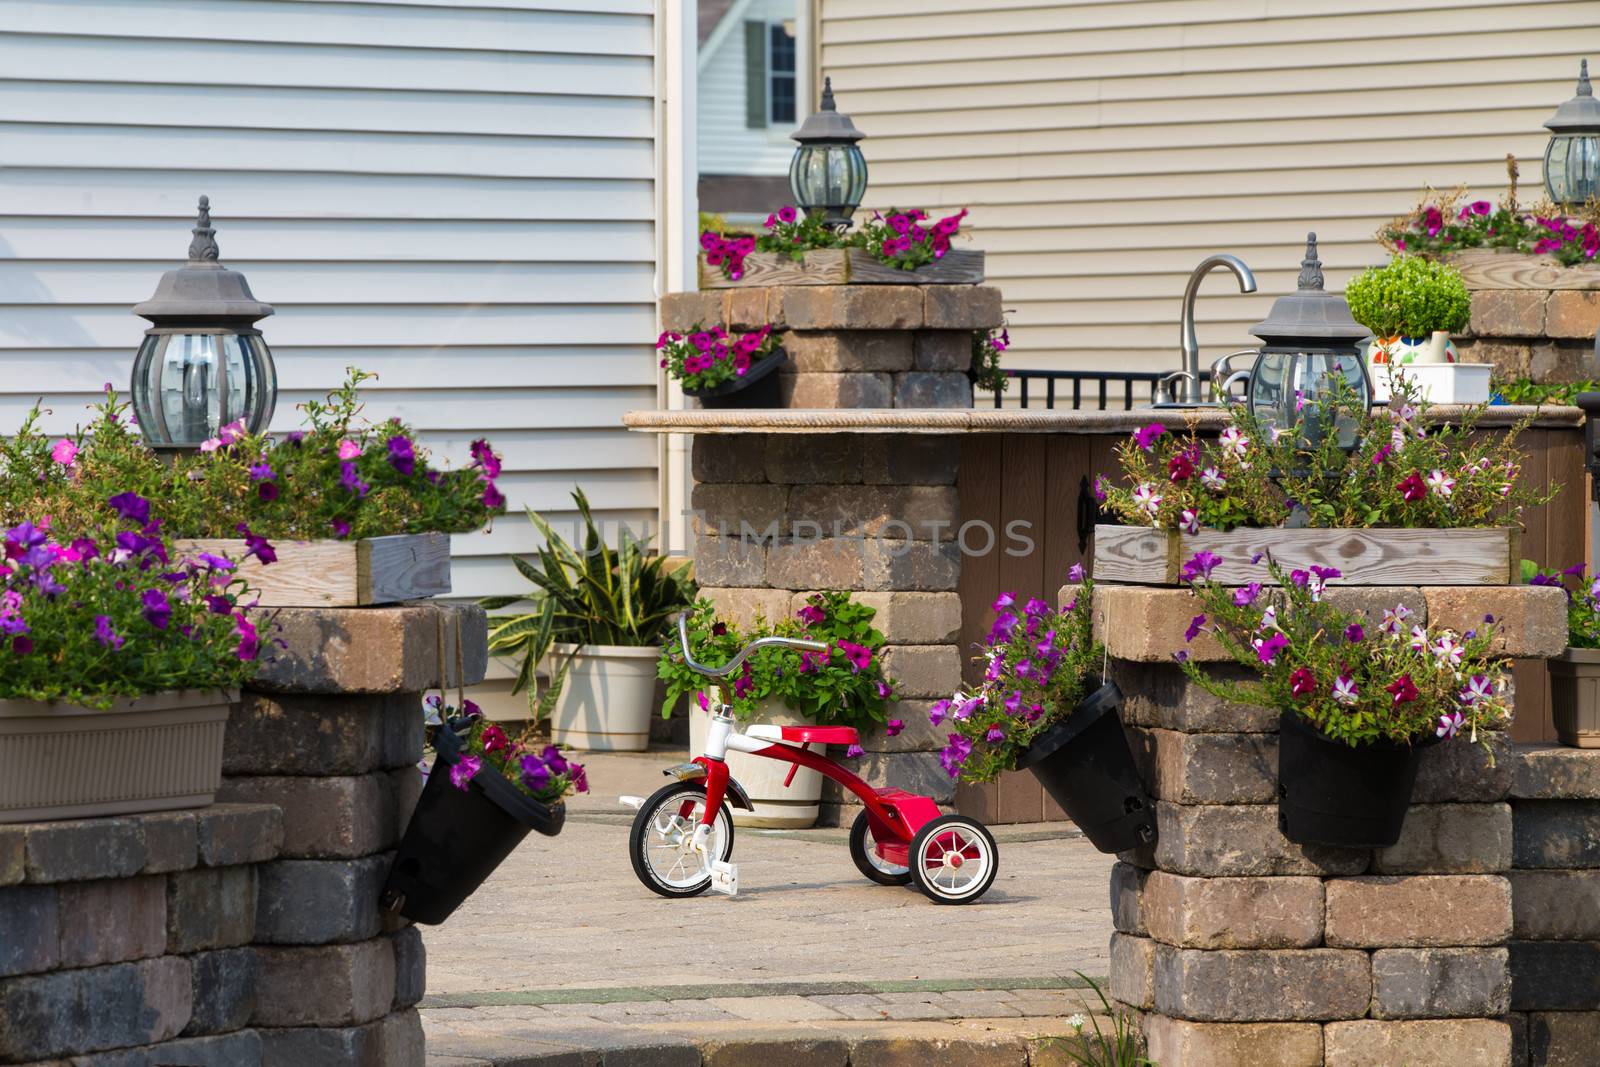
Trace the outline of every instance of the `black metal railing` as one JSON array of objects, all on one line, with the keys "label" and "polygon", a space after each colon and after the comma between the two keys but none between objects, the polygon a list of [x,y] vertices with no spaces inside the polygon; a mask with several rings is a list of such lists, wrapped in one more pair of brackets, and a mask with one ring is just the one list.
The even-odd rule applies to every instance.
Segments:
[{"label": "black metal railing", "polygon": [[[1082,370],[1006,370],[1015,388],[993,394],[993,408],[1004,408],[1008,397],[1014,398],[1018,407],[1029,408],[1037,398],[1038,386],[1042,385],[1044,409],[1061,407],[1076,410],[1091,406],[1098,410],[1106,410],[1115,403],[1124,409],[1153,402],[1156,382],[1170,372],[1117,372]],[[1207,383],[1211,375],[1203,370],[1200,378]]]}]

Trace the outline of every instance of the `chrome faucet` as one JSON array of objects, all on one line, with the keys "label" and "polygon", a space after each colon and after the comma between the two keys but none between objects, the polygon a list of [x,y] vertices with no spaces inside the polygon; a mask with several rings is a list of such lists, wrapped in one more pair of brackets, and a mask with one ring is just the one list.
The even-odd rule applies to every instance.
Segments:
[{"label": "chrome faucet", "polygon": [[[1197,406],[1207,403],[1200,380],[1199,347],[1194,324],[1194,310],[1199,286],[1205,275],[1218,267],[1225,267],[1238,278],[1241,293],[1256,292],[1257,284],[1252,272],[1239,258],[1230,254],[1219,253],[1210,255],[1200,262],[1190,275],[1183,297],[1181,324],[1182,369],[1162,380],[1167,383],[1173,402]],[[1179,380],[1185,383],[1183,395],[1179,398],[1176,384]]]}]

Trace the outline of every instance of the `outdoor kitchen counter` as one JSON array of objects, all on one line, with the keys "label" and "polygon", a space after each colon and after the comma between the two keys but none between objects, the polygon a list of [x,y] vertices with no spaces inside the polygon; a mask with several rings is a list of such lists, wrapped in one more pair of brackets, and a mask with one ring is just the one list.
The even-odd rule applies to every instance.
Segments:
[{"label": "outdoor kitchen counter", "polygon": [[[1152,422],[1180,428],[1192,422],[1199,430],[1219,430],[1228,423],[1224,409],[1138,408],[1123,410],[971,409],[862,409],[712,409],[631,411],[624,416],[624,426],[639,432],[706,434],[1014,434],[1122,434]],[[1477,422],[1482,427],[1508,426],[1532,415],[1538,428],[1577,428],[1584,422],[1581,410],[1571,406],[1498,405],[1489,408]],[[1428,410],[1428,421],[1454,422],[1473,409],[1459,405],[1439,405]]]}]

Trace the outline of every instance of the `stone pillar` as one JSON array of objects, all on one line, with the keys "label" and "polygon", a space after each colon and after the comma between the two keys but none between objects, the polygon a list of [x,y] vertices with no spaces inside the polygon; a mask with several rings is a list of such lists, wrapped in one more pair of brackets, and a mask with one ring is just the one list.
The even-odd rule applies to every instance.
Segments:
[{"label": "stone pillar", "polygon": [[1553,1067],[1594,1063],[1600,1051],[1600,751],[1540,745],[1519,747],[1510,771],[1513,836],[1511,881],[1513,926],[1510,948],[1512,1026],[1526,1045],[1528,1067]]},{"label": "stone pillar", "polygon": [[[259,868],[254,933],[257,989],[251,1022],[261,1042],[263,1067],[367,1067],[422,1067],[425,1056],[417,1004],[424,991],[424,955],[419,931],[379,911],[378,899],[393,853],[421,790],[422,692],[436,685],[480,682],[486,668],[486,622],[482,609],[418,602],[389,608],[282,609],[274,613],[280,647],[232,713],[226,735],[223,798],[282,808],[282,848],[278,858]],[[464,679],[456,673],[458,638]]]},{"label": "stone pillar", "polygon": [[[1281,1067],[1351,1067],[1381,1063],[1505,1066],[1513,1063],[1513,836],[1511,747],[1497,737],[1493,768],[1478,747],[1457,743],[1428,748],[1400,841],[1377,851],[1297,845],[1277,830],[1277,711],[1222,702],[1191,682],[1170,659],[1182,647],[1203,664],[1223,657],[1203,639],[1188,646],[1181,633],[1195,610],[1186,590],[1103,586],[1097,590],[1097,623],[1126,701],[1124,714],[1157,806],[1159,837],[1154,847],[1121,856],[1112,876],[1111,996],[1142,1014],[1152,1060],[1191,1067],[1268,1063]],[[1565,606],[1561,591],[1528,587],[1336,588],[1329,596],[1347,610],[1373,616],[1401,601],[1429,623],[1464,630],[1488,613],[1499,619],[1507,653],[1547,657],[1565,646]]]},{"label": "stone pillar", "polygon": [[1472,297],[1472,316],[1467,332],[1455,338],[1463,361],[1494,363],[1497,374],[1509,378],[1526,377],[1544,384],[1587,380],[1600,376],[1594,353],[1595,336],[1600,329],[1600,270],[1591,266],[1564,268],[1546,258],[1472,250],[1449,258],[1461,270]]},{"label": "stone pillar", "polygon": [[[955,786],[934,755],[945,740],[926,720],[932,700],[949,696],[961,683],[957,469],[961,445],[954,435],[755,433],[698,436],[693,443],[696,575],[705,595],[742,623],[794,613],[813,590],[847,590],[879,610],[875,622],[888,638],[884,667],[899,683],[891,716],[908,724],[900,736],[866,735],[856,771],[876,786],[897,786],[949,803]],[[784,344],[793,365],[783,373],[784,405],[794,408],[971,408],[969,376],[973,332],[1001,323],[1000,290],[970,285],[865,285],[749,287],[669,295],[662,300],[663,325],[678,332],[719,323],[730,329],[755,329],[767,322],[788,328]],[[860,805],[830,781],[824,786],[822,823],[849,825]]]},{"label": "stone pillar", "polygon": [[256,930],[258,885],[284,840],[282,814],[271,805],[221,804],[201,810],[0,827],[0,1063],[36,1063],[41,1067],[71,1064],[109,1065],[190,1064],[200,1067],[260,1067],[262,1041],[250,1025],[258,1007],[258,963],[250,946]]}]

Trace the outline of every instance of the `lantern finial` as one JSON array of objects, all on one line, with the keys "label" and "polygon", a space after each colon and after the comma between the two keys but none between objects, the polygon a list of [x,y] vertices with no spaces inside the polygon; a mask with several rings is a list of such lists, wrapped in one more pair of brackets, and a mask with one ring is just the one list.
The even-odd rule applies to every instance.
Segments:
[{"label": "lantern finial", "polygon": [[1297,288],[1302,291],[1311,290],[1320,291],[1324,289],[1324,278],[1321,268],[1322,264],[1318,256],[1317,240],[1315,232],[1310,232],[1307,236],[1305,257],[1302,261]]},{"label": "lantern finial", "polygon": [[208,196],[202,195],[199,199],[197,220],[188,254],[191,262],[210,261],[218,261],[220,252],[215,239],[215,230],[211,224]]},{"label": "lantern finial", "polygon": [[1587,59],[1585,58],[1580,60],[1580,73],[1576,91],[1578,96],[1592,96],[1593,94],[1588,72],[1587,63]]},{"label": "lantern finial", "polygon": [[[831,76],[824,78],[824,87],[822,95],[819,110],[823,111],[832,112],[836,111],[836,105],[831,87]],[[1584,84],[1586,85],[1586,75]]]}]

